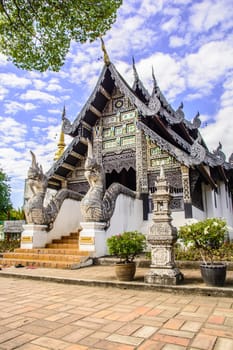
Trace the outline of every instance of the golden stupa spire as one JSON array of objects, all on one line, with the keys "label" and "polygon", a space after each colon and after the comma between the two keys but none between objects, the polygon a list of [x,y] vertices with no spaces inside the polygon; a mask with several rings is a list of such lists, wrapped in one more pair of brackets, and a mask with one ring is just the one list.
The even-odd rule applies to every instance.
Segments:
[{"label": "golden stupa spire", "polygon": [[[65,139],[64,134],[62,130],[62,127],[61,130],[59,140],[57,145],[58,147],[57,151],[55,153],[54,159],[55,161],[59,159],[62,155],[64,152],[66,144],[65,143]],[[65,108],[65,106],[64,106],[62,114],[62,122],[64,118],[66,113]]]},{"label": "golden stupa spire", "polygon": [[104,42],[102,37],[100,36],[101,43],[101,47],[104,54],[104,62],[106,66],[110,65],[110,60],[107,52],[106,49]]}]

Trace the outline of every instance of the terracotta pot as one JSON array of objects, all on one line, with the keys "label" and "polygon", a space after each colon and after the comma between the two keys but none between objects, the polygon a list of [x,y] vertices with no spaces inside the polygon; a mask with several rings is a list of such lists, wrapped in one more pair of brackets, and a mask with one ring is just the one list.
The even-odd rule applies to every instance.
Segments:
[{"label": "terracotta pot", "polygon": [[129,263],[117,263],[115,266],[115,272],[118,280],[123,281],[132,281],[134,277],[136,270],[136,264],[135,262],[131,262]]},{"label": "terracotta pot", "polygon": [[201,273],[203,279],[206,284],[212,286],[224,286],[225,281],[226,277],[226,271],[227,267],[226,264],[222,263],[212,263],[214,264],[209,263],[205,264],[204,263],[200,265]]}]

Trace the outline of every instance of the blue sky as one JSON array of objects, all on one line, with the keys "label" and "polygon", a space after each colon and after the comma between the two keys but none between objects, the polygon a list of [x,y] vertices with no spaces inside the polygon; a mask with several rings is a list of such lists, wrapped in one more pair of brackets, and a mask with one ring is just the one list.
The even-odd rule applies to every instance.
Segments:
[{"label": "blue sky", "polygon": [[[186,118],[192,120],[199,110],[202,123],[201,132],[210,150],[216,149],[220,140],[227,158],[233,151],[233,21],[232,0],[202,0],[198,1],[180,0],[125,0],[118,12],[118,17],[116,22],[104,38],[110,59],[129,84],[133,84],[132,56],[134,56],[138,73],[148,91],[152,91],[152,80],[151,71],[153,66],[158,83],[170,104],[176,109],[183,100]],[[80,45],[73,43],[64,65],[59,73],[48,72],[43,73],[24,71],[16,68],[0,54],[0,167],[11,177],[12,201],[15,208],[21,207],[23,203],[24,180],[31,162],[30,150],[34,151],[45,172],[52,166],[60,129],[62,109],[65,103],[68,118],[73,121],[89,96],[95,85],[103,65],[102,54],[99,40],[91,44]],[[68,136],[65,143],[69,143]]]}]

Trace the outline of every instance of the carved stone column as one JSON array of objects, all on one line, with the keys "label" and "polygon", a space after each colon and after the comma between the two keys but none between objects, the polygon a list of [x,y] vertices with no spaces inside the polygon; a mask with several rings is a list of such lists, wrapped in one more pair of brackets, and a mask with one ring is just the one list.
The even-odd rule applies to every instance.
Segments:
[{"label": "carved stone column", "polygon": [[93,151],[95,155],[95,158],[99,164],[102,164],[102,128],[103,130],[102,126],[101,121],[98,122],[94,128],[93,133]]},{"label": "carved stone column", "polygon": [[137,192],[144,193],[148,193],[148,189],[147,168],[147,143],[146,138],[142,130],[137,130],[136,135],[136,177],[137,175],[136,184],[136,188]]},{"label": "carved stone column", "polygon": [[147,220],[149,210],[148,191],[148,186],[147,165],[147,143],[146,138],[142,130],[137,130],[136,133],[136,191],[141,194],[143,201],[143,220]]},{"label": "carved stone column", "polygon": [[190,186],[189,173],[189,169],[187,166],[183,165],[181,165],[182,180],[183,190],[184,209],[185,214],[185,218],[192,218],[192,204]]},{"label": "carved stone column", "polygon": [[145,276],[145,282],[153,284],[168,285],[175,285],[183,280],[183,276],[176,266],[174,256],[174,245],[177,239],[177,233],[176,228],[172,226],[171,222],[172,220],[169,204],[171,198],[167,181],[164,174],[163,168],[161,167],[160,175],[156,184],[157,190],[152,196],[154,207],[152,220],[154,221],[150,229],[147,239],[151,247],[151,264],[149,272]]}]

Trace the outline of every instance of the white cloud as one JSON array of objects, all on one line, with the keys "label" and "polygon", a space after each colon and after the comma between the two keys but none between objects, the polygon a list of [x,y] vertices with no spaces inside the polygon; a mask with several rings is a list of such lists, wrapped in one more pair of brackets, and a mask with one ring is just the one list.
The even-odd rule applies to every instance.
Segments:
[{"label": "white cloud", "polygon": [[8,114],[15,115],[17,112],[22,111],[29,111],[33,110],[37,108],[37,106],[31,103],[20,103],[16,101],[6,101],[5,106],[5,113]]},{"label": "white cloud", "polygon": [[200,92],[196,92],[198,93],[191,93],[187,94],[185,99],[187,100],[185,101],[190,101],[199,99],[203,97],[203,94]]},{"label": "white cloud", "polygon": [[183,46],[189,44],[190,40],[190,36],[189,34],[183,37],[178,36],[176,35],[172,35],[169,39],[169,46],[172,48],[182,47]]},{"label": "white cloud", "polygon": [[224,91],[221,97],[221,106],[224,107],[233,106],[233,74],[231,75],[230,75],[224,83],[223,85]]},{"label": "white cloud", "polygon": [[20,99],[23,100],[30,100],[41,101],[45,103],[47,103],[56,104],[60,102],[60,100],[59,98],[47,93],[41,91],[35,90],[28,90],[27,92],[20,95]]},{"label": "white cloud", "polygon": [[33,117],[32,120],[34,122],[42,123],[53,124],[57,123],[57,118],[48,117],[43,115],[37,115]]},{"label": "white cloud", "polygon": [[59,92],[63,91],[63,87],[62,89],[61,85],[53,83],[49,83],[47,87],[46,86],[46,90],[50,92],[55,91]]},{"label": "white cloud", "polygon": [[214,120],[204,128],[202,129],[202,133],[207,143],[210,147],[210,150],[216,149],[220,140],[223,146],[223,150],[228,158],[233,151],[232,135],[233,133],[233,117],[232,119],[233,111],[233,75],[232,73],[223,84],[223,92],[220,100],[221,104],[215,116],[209,116],[209,119],[214,118]]},{"label": "white cloud", "polygon": [[40,90],[46,87],[47,83],[44,81],[40,79],[33,79],[33,86],[34,86],[36,90]]},{"label": "white cloud", "polygon": [[50,92],[54,91],[55,92],[62,92],[66,90],[63,88],[61,83],[59,79],[57,78],[51,78],[48,82],[46,87],[45,90]]},{"label": "white cloud", "polygon": [[222,109],[217,113],[214,123],[209,124],[201,130],[201,134],[202,134],[206,142],[209,147],[210,151],[212,151],[217,148],[219,141],[223,144],[223,151],[228,158],[233,151],[232,137],[233,129],[233,120],[231,116],[233,115],[233,106],[229,106]]},{"label": "white cloud", "polygon": [[0,100],[3,100],[7,94],[8,94],[9,90],[3,87],[0,87]]},{"label": "white cloud", "polygon": [[[202,46],[196,53],[192,54],[187,54],[184,61],[184,65],[186,65],[186,72],[188,84],[189,87],[197,89],[202,89],[203,94],[208,94],[214,87],[214,85],[219,79],[224,77],[228,70],[232,68],[233,46],[233,40],[229,38],[229,39],[223,42],[217,41],[208,43]],[[222,58],[224,53],[224,59]]]},{"label": "white cloud", "polygon": [[190,21],[191,29],[197,32],[207,31],[220,24],[224,24],[225,22],[232,21],[232,0],[204,0],[204,1],[193,4],[190,11],[191,13],[190,17]]},{"label": "white cloud", "polygon": [[154,15],[160,11],[162,10],[164,1],[162,0],[156,0],[158,1],[150,0],[142,0],[141,3],[140,9],[139,9],[138,13],[145,17]]},{"label": "white cloud", "polygon": [[48,113],[53,114],[57,114],[55,115],[61,116],[62,114],[62,109],[48,109]]},{"label": "white cloud", "polygon": [[166,31],[166,32],[170,33],[175,30],[177,30],[181,20],[182,19],[178,16],[174,17],[173,17],[169,19],[169,20],[165,22],[161,25],[161,29]]},{"label": "white cloud", "polygon": [[10,88],[25,88],[31,84],[31,80],[24,77],[20,77],[13,73],[0,73],[0,85],[3,86]]},{"label": "white cloud", "polygon": [[[10,117],[0,117],[1,128],[0,129],[0,144],[4,144],[12,146],[15,143],[24,140],[25,135],[27,131],[27,127],[25,124],[21,123]],[[1,153],[2,151],[2,146],[1,148]]]},{"label": "white cloud", "polygon": [[[74,65],[70,68],[70,80],[78,86],[79,85],[87,85],[91,87],[93,87],[92,83],[94,77],[97,80],[100,69],[99,69],[103,63],[97,62],[94,65],[93,62],[88,62],[83,64],[79,67]],[[88,79],[86,79],[87,77],[88,75]],[[63,95],[63,99],[64,101],[64,97]]]},{"label": "white cloud", "polygon": [[165,94],[168,99],[172,100],[180,93],[185,90],[185,80],[181,73],[181,69],[182,67],[180,62],[168,54],[164,54],[160,52],[140,61],[141,62],[136,63],[137,70],[142,81],[145,82],[145,85],[150,91],[152,87],[152,66],[154,67],[155,73],[156,78],[159,86]]}]

